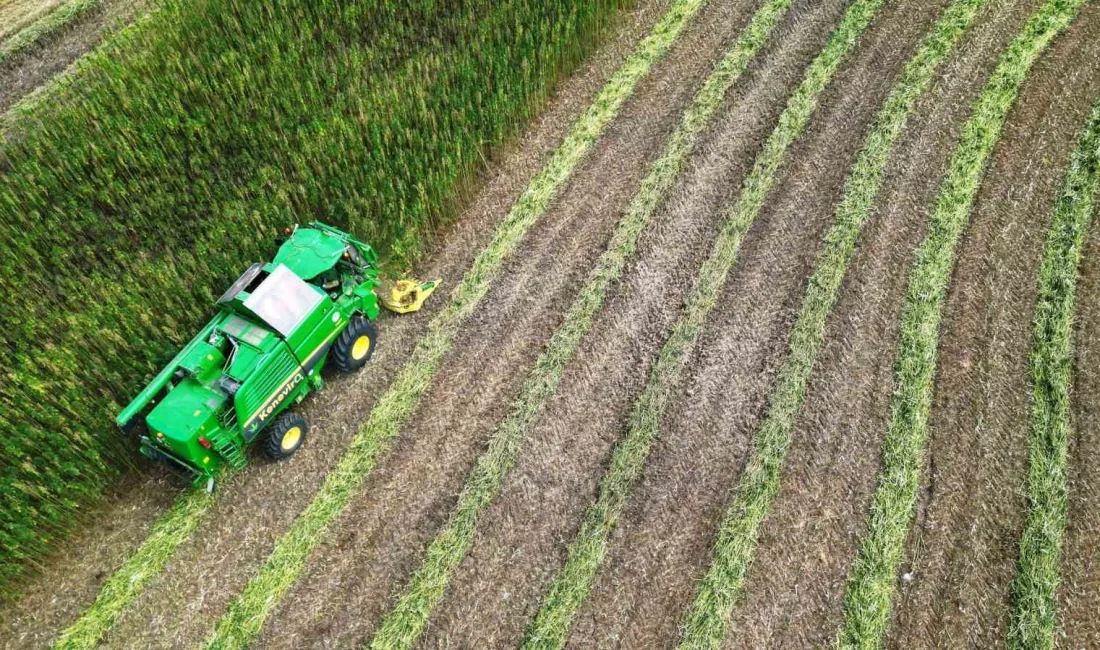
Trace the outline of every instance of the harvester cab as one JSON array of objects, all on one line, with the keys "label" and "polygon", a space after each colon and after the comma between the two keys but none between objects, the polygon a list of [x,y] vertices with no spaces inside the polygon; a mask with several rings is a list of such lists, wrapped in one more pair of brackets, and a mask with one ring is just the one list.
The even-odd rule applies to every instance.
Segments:
[{"label": "harvester cab", "polygon": [[378,337],[373,321],[379,314],[377,255],[368,245],[335,228],[316,222],[289,230],[272,262],[250,266],[217,301],[214,317],[115,419],[124,431],[138,431],[141,453],[212,487],[215,474],[223,467],[244,467],[247,446],[259,438],[267,455],[276,459],[288,458],[302,445],[309,427],[303,418],[287,409],[324,384],[320,372],[330,361],[339,371],[352,372],[364,366],[372,354]]}]

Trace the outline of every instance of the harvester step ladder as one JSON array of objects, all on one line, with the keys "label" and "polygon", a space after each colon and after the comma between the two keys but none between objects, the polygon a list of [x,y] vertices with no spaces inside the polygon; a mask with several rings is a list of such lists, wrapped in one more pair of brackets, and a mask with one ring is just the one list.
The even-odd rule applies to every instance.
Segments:
[{"label": "harvester step ladder", "polygon": [[215,450],[233,469],[241,469],[247,465],[247,460],[241,448],[235,444],[231,439],[222,435],[216,434],[211,436],[210,441]]}]

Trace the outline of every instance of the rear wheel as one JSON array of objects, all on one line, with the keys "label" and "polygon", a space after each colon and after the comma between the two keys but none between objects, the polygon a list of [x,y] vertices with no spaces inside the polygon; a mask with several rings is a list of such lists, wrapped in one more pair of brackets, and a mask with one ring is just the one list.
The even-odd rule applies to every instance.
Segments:
[{"label": "rear wheel", "polygon": [[361,316],[356,316],[349,324],[345,330],[341,333],[333,347],[332,354],[332,360],[336,367],[343,372],[348,373],[358,370],[364,366],[373,354],[377,337],[376,327],[367,319]]},{"label": "rear wheel", "polygon": [[309,428],[303,417],[289,411],[282,414],[273,424],[269,430],[264,446],[266,454],[272,459],[281,460],[291,457],[303,443]]}]

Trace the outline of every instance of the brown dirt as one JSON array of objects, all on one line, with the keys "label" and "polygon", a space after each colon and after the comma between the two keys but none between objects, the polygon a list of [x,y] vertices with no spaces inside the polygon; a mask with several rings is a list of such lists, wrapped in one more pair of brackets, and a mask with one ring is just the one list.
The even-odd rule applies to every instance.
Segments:
[{"label": "brown dirt", "polygon": [[[826,92],[809,130],[791,152],[791,160],[746,246],[695,364],[701,371],[687,391],[690,397],[667,421],[677,427],[667,432],[650,464],[625,521],[616,533],[609,560],[609,568],[580,617],[571,642],[574,647],[665,647],[674,641],[677,623],[691,599],[695,583],[710,557],[715,529],[727,503],[729,491],[745,459],[746,448],[763,415],[766,394],[785,351],[786,340],[824,232],[842,190],[843,178],[870,122],[885,97],[892,80],[938,10],[940,3],[899,3],[880,15]],[[759,630],[737,624],[737,644]],[[909,21],[911,14],[924,16],[921,21]]]},{"label": "brown dirt", "polygon": [[1100,227],[1094,214],[1090,236],[1084,249],[1076,301],[1077,318],[1073,335],[1075,348],[1074,381],[1071,396],[1071,412],[1074,428],[1069,450],[1069,488],[1068,523],[1063,547],[1059,610],[1062,626],[1056,637],[1057,647],[1068,650],[1100,647],[1100,559],[1100,468],[1100,435],[1094,424],[1100,417],[1100,320],[1097,316],[1097,307],[1100,303]]},{"label": "brown dirt", "polygon": [[1006,640],[1010,584],[1015,571],[1019,536],[1025,511],[1026,443],[1030,392],[1027,361],[1039,266],[1051,212],[1080,126],[1100,88],[1094,65],[1100,54],[1100,7],[1086,7],[1078,19],[1035,66],[1010,117],[985,178],[960,252],[946,309],[940,349],[940,361],[930,427],[930,464],[924,496],[903,569],[912,579],[898,596],[891,642],[895,647],[1000,647]]},{"label": "brown dirt", "polygon": [[[982,16],[917,108],[892,157],[876,213],[866,227],[826,331],[826,337],[793,439],[779,495],[762,531],[741,606],[735,612],[730,629],[740,631],[728,639],[731,647],[806,647],[826,645],[840,622],[839,604],[850,563],[857,551],[869,500],[879,468],[882,434],[888,421],[898,323],[912,252],[925,231],[923,217],[933,204],[971,100],[994,65],[996,54],[1027,16],[1028,6],[1007,14],[1001,2]],[[921,12],[928,16],[915,38],[922,38],[942,9],[942,5]],[[915,40],[902,54],[908,58],[916,48]]]},{"label": "brown dirt", "polygon": [[105,0],[101,6],[78,18],[55,34],[46,37],[23,53],[12,57],[0,65],[0,112],[7,110],[30,92],[46,83],[104,40],[105,36],[117,26],[131,22],[147,5],[147,0]]},{"label": "brown dirt", "polygon": [[[670,201],[655,218],[656,227],[644,235],[637,263],[629,269],[618,292],[600,316],[591,336],[565,374],[559,393],[535,430],[500,498],[490,511],[470,557],[458,570],[450,592],[433,621],[422,647],[498,647],[515,644],[558,567],[585,506],[591,499],[613,443],[622,432],[622,421],[677,313],[683,297],[708,250],[729,199],[740,184],[764,138],[770,132],[786,98],[842,11],[842,3],[798,3],[776,36],[733,92]],[[710,403],[723,408],[718,378],[701,370],[703,390],[696,394],[692,410],[708,413]],[[628,592],[643,588],[624,580],[615,587]],[[704,461],[698,467],[721,474],[721,467]],[[633,647],[652,647],[647,641],[632,640]],[[672,588],[662,581],[661,592]]]},{"label": "brown dirt", "polygon": [[432,409],[420,417],[341,522],[336,537],[311,564],[308,576],[291,593],[260,642],[266,648],[350,647],[368,636],[420,559],[421,549],[448,516],[465,477],[541,351],[609,237],[616,222],[718,53],[722,38],[745,13],[743,3],[715,3],[700,16],[632,96],[591,157],[584,162],[506,272],[509,282],[494,288],[488,299],[495,307],[471,321],[462,349],[449,358],[439,372],[448,380],[437,385],[428,399]]}]

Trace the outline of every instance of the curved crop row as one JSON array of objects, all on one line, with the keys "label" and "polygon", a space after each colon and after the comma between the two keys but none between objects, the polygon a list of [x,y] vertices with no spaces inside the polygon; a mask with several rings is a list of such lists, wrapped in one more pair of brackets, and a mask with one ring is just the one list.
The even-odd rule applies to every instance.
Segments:
[{"label": "curved crop row", "polygon": [[378,650],[410,647],[419,637],[433,609],[445,593],[451,575],[472,546],[479,519],[498,494],[532,426],[539,420],[548,400],[555,394],[563,372],[591,328],[596,315],[603,306],[610,285],[618,280],[637,246],[638,238],[673,185],[694,150],[700,134],[717,111],[730,87],[737,81],[790,5],[790,0],[770,0],[758,10],[732,49],[722,58],[696,96],[616,228],[606,251],[602,254],[530,374],[469,476],[448,523],[430,542],[421,565],[389,614],[384,617],[369,647]]},{"label": "curved crop row", "polygon": [[658,354],[642,392],[632,407],[625,434],[613,451],[609,469],[601,479],[597,498],[588,508],[565,563],[554,580],[526,634],[523,645],[526,650],[563,647],[576,612],[587,597],[605,555],[608,539],[622,513],[632,488],[640,476],[659,431],[661,419],[680,381],[684,362],[692,352],[740,250],[742,239],[757,217],[793,142],[800,136],[816,107],[818,98],[885,0],[857,0],[848,10],[819,55],[809,67],[800,86],[796,89],[743,185],[741,195],[727,215],[710,254],[702,266],[671,333]]},{"label": "curved crop row", "polygon": [[750,460],[721,526],[711,566],[700,583],[694,603],[685,616],[681,648],[717,647],[724,638],[737,593],[742,587],[754,553],[759,529],[777,492],[786,453],[824,335],[826,321],[836,301],[862,228],[870,218],[892,148],[906,125],[912,109],[929,86],[932,78],[988,0],[955,0],[937,22],[908,63],[877,116],[846,181],[844,195],[836,209],[833,226],[827,234],[814,272],[809,281],[800,312],[790,335],[788,354],[769,396],[767,413],[756,436],[754,457]]},{"label": "curved crop row", "polygon": [[607,83],[541,172],[535,177],[453,293],[447,306],[430,322],[429,329],[386,393],[382,396],[344,454],[306,510],[295,521],[289,530],[277,541],[272,554],[231,605],[206,643],[208,650],[249,647],[273,609],[303,571],[308,558],[404,424],[413,415],[460,326],[487,293],[495,273],[547,207],[554,194],[562,186],[651,67],[664,54],[703,4],[703,0],[677,0],[648,36]]},{"label": "curved crop row", "polygon": [[47,14],[0,43],[0,64],[28,49],[43,38],[55,33],[90,11],[100,6],[102,0],[71,0]]},{"label": "curved crop row", "polygon": [[1067,492],[1066,470],[1070,430],[1069,406],[1073,356],[1071,337],[1079,263],[1100,184],[1100,100],[1096,101],[1075,148],[1049,229],[1039,279],[1039,294],[1033,319],[1030,367],[1032,395],[1029,429],[1028,513],[1021,538],[1016,578],[1013,587],[1013,604],[1010,629],[1010,647],[1022,649],[1052,648],[1054,644],[1062,538],[1065,529]]},{"label": "curved crop row", "polygon": [[845,619],[835,644],[837,648],[878,648],[889,621],[890,607],[924,462],[928,420],[944,302],[958,241],[969,220],[970,209],[984,173],[985,166],[1030,68],[1051,41],[1071,23],[1084,0],[1047,0],[1002,55],[993,74],[975,102],[953,157],[930,220],[928,232],[916,253],[901,322],[892,414],[883,449],[883,465],[868,517],[868,527],[847,585],[843,606]]}]

